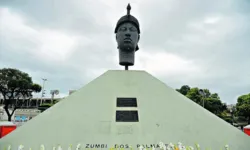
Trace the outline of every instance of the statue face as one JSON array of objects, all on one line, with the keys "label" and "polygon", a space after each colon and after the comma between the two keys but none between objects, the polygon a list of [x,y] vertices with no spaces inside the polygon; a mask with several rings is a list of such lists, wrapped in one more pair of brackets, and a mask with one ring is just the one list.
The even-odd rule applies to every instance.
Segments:
[{"label": "statue face", "polygon": [[122,23],[118,29],[116,36],[116,38],[118,45],[118,49],[120,49],[126,51],[135,51],[137,44],[139,40],[139,36],[137,28],[131,23],[124,23],[123,25]]}]

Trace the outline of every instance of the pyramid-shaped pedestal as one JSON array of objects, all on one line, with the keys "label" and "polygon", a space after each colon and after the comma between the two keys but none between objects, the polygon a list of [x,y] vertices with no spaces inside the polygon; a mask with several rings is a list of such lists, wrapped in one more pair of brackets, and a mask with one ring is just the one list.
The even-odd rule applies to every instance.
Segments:
[{"label": "pyramid-shaped pedestal", "polygon": [[107,72],[66,98],[2,139],[0,139],[0,149],[3,150],[5,146],[11,145],[14,148],[21,144],[26,148],[39,149],[40,144],[44,144],[47,150],[59,144],[65,149],[71,144],[75,146],[80,142],[84,150],[88,146],[97,149],[102,147],[107,148],[113,147],[115,144],[120,145],[129,145],[136,149],[138,145],[148,146],[162,142],[167,144],[171,142],[174,143],[181,142],[185,145],[193,145],[198,142],[201,148],[207,147],[213,150],[218,150],[228,143],[232,150],[250,150],[250,138],[242,132],[226,122],[201,107],[154,77],[144,71],[107,71]]}]

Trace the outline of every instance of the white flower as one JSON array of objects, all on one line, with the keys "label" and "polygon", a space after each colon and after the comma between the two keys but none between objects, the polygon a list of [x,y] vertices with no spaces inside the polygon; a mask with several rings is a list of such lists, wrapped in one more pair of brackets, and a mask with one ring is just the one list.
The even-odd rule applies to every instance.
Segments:
[{"label": "white flower", "polygon": [[177,143],[179,149],[182,150],[182,143],[180,142]]},{"label": "white flower", "polygon": [[11,145],[9,145],[8,148],[8,150],[11,150]]},{"label": "white flower", "polygon": [[172,149],[169,144],[167,147],[167,150],[171,150]]},{"label": "white flower", "polygon": [[177,145],[179,146],[182,146],[182,143],[180,142],[179,141]]},{"label": "white flower", "polygon": [[72,143],[68,148],[68,150],[72,150]]},{"label": "white flower", "polygon": [[52,150],[56,150],[56,148],[57,147],[53,146]]},{"label": "white flower", "polygon": [[76,148],[76,150],[80,150],[81,146],[81,144],[78,144]]},{"label": "white flower", "polygon": [[169,145],[173,150],[174,146],[171,142]]},{"label": "white flower", "polygon": [[186,147],[181,144],[183,143],[179,142],[176,144],[178,145],[178,149],[182,150],[186,150]]},{"label": "white flower", "polygon": [[44,145],[41,145],[40,148],[40,150],[45,150],[45,149]]},{"label": "white flower", "polygon": [[193,150],[195,149],[191,146],[188,147],[192,150]]},{"label": "white flower", "polygon": [[164,143],[163,145],[163,142],[159,142],[159,146],[162,147],[163,147]]},{"label": "white flower", "polygon": [[57,150],[62,150],[62,147],[59,145]]},{"label": "white flower", "polygon": [[166,147],[164,143],[163,142],[159,142],[160,149],[162,149],[166,150]]},{"label": "white flower", "polygon": [[151,150],[155,150],[155,147],[153,145]]},{"label": "white flower", "polygon": [[139,148],[139,150],[144,150],[145,148],[141,145]]},{"label": "white flower", "polygon": [[229,150],[229,145],[225,145],[225,149],[228,150]]},{"label": "white flower", "polygon": [[23,150],[24,146],[23,145],[19,145],[18,150]]}]

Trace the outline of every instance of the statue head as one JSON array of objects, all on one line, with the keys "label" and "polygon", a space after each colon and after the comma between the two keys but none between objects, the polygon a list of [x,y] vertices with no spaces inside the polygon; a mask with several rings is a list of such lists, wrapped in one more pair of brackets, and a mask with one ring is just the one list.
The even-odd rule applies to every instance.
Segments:
[{"label": "statue head", "polygon": [[138,44],[140,37],[140,29],[138,20],[133,16],[129,14],[131,9],[130,4],[128,4],[127,9],[127,15],[121,17],[117,23],[115,30],[116,36],[116,40],[118,45],[120,61],[120,65],[126,66],[130,66],[134,65],[134,55],[135,51],[139,50]]},{"label": "statue head", "polygon": [[123,51],[137,51],[139,49],[138,44],[138,43],[140,36],[138,30],[135,25],[129,22],[124,22],[126,23],[122,23],[118,28],[116,35],[116,40],[118,45],[118,49],[121,49]]}]

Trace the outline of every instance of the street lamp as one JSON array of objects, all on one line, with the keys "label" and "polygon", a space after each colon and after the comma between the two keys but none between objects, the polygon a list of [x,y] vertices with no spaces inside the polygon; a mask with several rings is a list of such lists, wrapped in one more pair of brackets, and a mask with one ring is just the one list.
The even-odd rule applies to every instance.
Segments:
[{"label": "street lamp", "polygon": [[43,81],[42,92],[40,105],[41,105],[45,92],[44,87],[45,89],[45,83],[47,80],[48,79],[42,78]]},{"label": "street lamp", "polygon": [[201,95],[202,95],[203,105],[203,109],[204,107],[204,99],[206,96],[206,92],[205,94],[204,90],[201,89],[197,92]]},{"label": "street lamp", "polygon": [[50,91],[51,97],[51,104],[53,104],[53,102],[54,96],[59,94],[59,90],[52,90]]},{"label": "street lamp", "polygon": [[235,107],[233,106],[230,110],[232,122],[232,125],[234,125],[234,117]]}]

